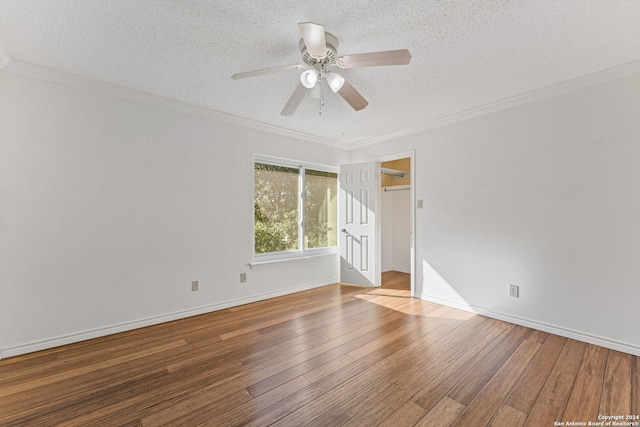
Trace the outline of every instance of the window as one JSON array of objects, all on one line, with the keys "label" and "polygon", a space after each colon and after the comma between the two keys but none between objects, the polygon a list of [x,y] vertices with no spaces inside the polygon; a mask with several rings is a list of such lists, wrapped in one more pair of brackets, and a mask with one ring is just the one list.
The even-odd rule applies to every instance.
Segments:
[{"label": "window", "polygon": [[254,162],[254,255],[312,251],[337,246],[337,173],[319,168],[288,164],[278,161],[260,159]]},{"label": "window", "polygon": [[304,217],[305,231],[304,240],[306,249],[337,246],[337,174],[335,173],[314,170],[310,169],[305,169],[304,191]]}]

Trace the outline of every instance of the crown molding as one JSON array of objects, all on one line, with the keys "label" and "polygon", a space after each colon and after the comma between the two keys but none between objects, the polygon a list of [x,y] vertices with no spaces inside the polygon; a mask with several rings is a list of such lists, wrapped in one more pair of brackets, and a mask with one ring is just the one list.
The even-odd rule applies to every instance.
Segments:
[{"label": "crown molding", "polygon": [[11,56],[1,40],[0,41],[0,70],[4,70],[7,65],[11,60]]},{"label": "crown molding", "polygon": [[457,113],[447,116],[427,121],[420,124],[377,136],[355,141],[344,142],[316,136],[283,128],[167,98],[81,76],[18,60],[13,60],[0,40],[0,70],[117,98],[149,105],[241,127],[334,147],[349,151],[404,137],[511,108],[627,77],[640,73],[640,60],[634,61],[581,77]]},{"label": "crown molding", "polygon": [[634,75],[640,74],[640,59],[591,74],[573,79],[557,84],[532,91],[519,95],[443,117],[431,120],[418,125],[370,138],[354,142],[349,145],[349,150],[360,148],[419,133],[503,110],[557,96],[589,87],[613,81]]},{"label": "crown molding", "polygon": [[344,149],[349,148],[346,143],[291,130],[195,105],[124,87],[66,72],[53,69],[35,64],[17,60],[11,60],[3,70],[11,73],[54,83],[103,95],[140,103],[187,114],[215,121],[283,136]]}]

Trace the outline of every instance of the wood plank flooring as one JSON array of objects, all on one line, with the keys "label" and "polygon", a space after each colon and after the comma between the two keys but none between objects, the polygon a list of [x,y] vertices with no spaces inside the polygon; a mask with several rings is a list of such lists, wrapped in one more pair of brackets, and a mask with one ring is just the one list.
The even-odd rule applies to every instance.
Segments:
[{"label": "wood plank flooring", "polygon": [[553,426],[555,422],[596,422],[598,415],[640,415],[640,358],[411,298],[408,274],[389,272],[383,275],[384,287],[377,289],[333,285],[243,306],[0,361],[0,426],[224,426],[228,425],[287,426]]}]

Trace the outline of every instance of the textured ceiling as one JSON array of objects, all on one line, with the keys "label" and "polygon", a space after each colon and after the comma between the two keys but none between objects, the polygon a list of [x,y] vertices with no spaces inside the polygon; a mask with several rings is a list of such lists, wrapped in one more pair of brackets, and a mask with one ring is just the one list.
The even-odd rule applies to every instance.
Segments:
[{"label": "textured ceiling", "polygon": [[[483,0],[471,1],[449,0],[377,1],[349,0],[302,1],[136,0],[0,0],[0,41],[14,60],[32,63],[204,107],[262,123],[344,143],[362,141],[604,70],[640,59],[640,0]],[[369,102],[368,108],[356,113],[336,94],[327,94],[323,114],[319,117],[317,100],[306,98],[292,117],[281,117],[280,112],[298,83],[299,71],[294,70],[242,80],[230,80],[233,73],[300,63],[298,22],[309,21],[321,24],[340,41],[338,55],[406,48],[414,55],[410,66],[346,69],[340,72]]]}]

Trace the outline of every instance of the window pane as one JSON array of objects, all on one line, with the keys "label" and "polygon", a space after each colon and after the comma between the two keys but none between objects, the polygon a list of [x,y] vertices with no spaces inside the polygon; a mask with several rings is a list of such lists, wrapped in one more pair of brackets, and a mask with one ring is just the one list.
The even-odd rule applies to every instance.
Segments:
[{"label": "window pane", "polygon": [[337,246],[337,173],[324,172],[307,169],[305,171],[305,200],[304,204],[305,238],[305,248],[315,248]]},{"label": "window pane", "polygon": [[299,218],[298,205],[299,201],[298,192],[299,169],[259,163],[254,164],[254,215],[255,237],[255,253],[257,254],[299,249]]}]

